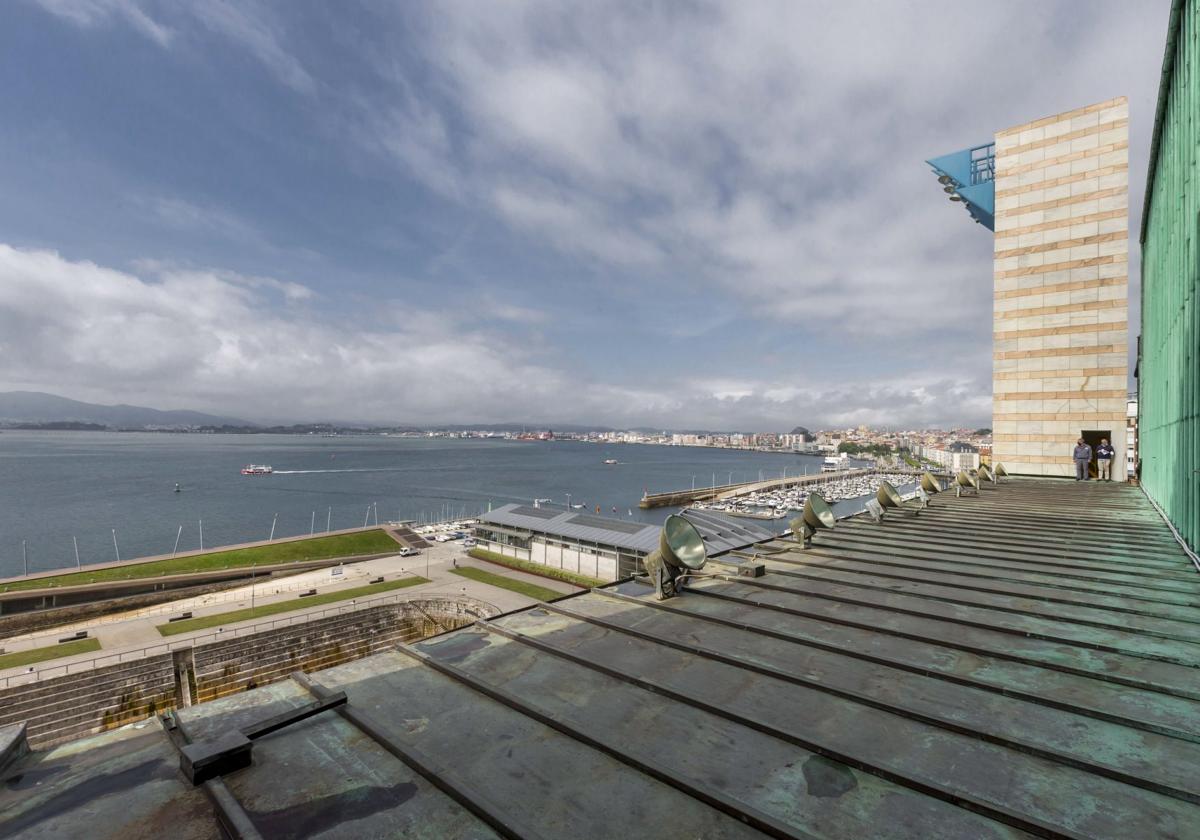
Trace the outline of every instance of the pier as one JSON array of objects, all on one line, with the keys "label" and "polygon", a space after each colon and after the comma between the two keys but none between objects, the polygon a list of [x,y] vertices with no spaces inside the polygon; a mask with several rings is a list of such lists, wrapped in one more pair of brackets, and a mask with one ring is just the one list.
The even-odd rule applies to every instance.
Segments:
[{"label": "pier", "polygon": [[815,484],[834,479],[868,474],[875,471],[875,467],[865,467],[831,472],[825,472],[712,486],[687,490],[666,491],[661,493],[645,494],[639,503],[639,508],[646,509],[667,506],[686,506],[696,501],[724,500],[756,492],[809,484]]}]

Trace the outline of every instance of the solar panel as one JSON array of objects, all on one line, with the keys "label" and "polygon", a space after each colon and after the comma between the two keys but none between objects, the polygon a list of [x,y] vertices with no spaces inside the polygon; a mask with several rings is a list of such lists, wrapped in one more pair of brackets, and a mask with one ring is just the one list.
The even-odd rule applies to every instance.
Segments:
[{"label": "solar panel", "polygon": [[513,508],[509,511],[510,513],[542,519],[551,519],[563,512],[548,509],[531,507],[526,505]]},{"label": "solar panel", "polygon": [[644,524],[630,523],[584,514],[578,514],[566,521],[571,524],[601,529],[630,535],[639,533],[648,526]]}]

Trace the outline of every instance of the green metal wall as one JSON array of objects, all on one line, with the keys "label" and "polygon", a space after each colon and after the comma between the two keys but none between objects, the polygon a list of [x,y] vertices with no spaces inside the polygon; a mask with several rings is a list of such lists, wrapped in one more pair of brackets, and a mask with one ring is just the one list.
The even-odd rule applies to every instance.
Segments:
[{"label": "green metal wall", "polygon": [[1200,0],[1184,0],[1174,3],[1156,119],[1142,233],[1142,331],[1139,365],[1139,449],[1142,484],[1194,551],[1200,544],[1200,402],[1200,328],[1198,296],[1200,289],[1200,266],[1197,249],[1200,245],[1200,154]]}]

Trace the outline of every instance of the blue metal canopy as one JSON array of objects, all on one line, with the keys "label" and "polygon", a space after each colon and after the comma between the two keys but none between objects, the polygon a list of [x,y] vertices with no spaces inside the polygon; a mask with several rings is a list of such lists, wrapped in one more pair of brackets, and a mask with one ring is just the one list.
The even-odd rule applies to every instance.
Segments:
[{"label": "blue metal canopy", "polygon": [[926,161],[931,166],[951,201],[961,203],[976,222],[994,231],[994,213],[995,209],[994,176],[995,144],[990,143],[945,155]]}]

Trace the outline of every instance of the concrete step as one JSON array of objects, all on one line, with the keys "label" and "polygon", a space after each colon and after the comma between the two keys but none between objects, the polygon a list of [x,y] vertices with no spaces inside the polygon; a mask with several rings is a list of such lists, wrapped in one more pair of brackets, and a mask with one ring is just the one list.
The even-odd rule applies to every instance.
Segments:
[{"label": "concrete step", "polygon": [[198,690],[202,695],[218,686],[229,684],[243,684],[253,678],[258,685],[274,676],[285,677],[297,670],[310,671],[329,666],[319,664],[328,661],[346,662],[384,650],[401,642],[406,634],[393,634],[385,636],[379,635],[368,638],[344,639],[336,644],[313,648],[302,656],[286,654],[251,659],[235,670],[206,670],[198,668],[195,675]]},{"label": "concrete step", "polygon": [[161,654],[154,657],[106,666],[92,670],[48,679],[0,690],[0,716],[10,703],[18,703],[30,696],[43,696],[49,686],[55,691],[66,691],[80,685],[102,686],[113,680],[138,680],[144,672],[149,672],[162,667],[164,659],[169,670],[172,666],[171,654]]},{"label": "concrete step", "polygon": [[166,691],[174,694],[174,671],[169,669],[160,675],[145,675],[138,681],[112,686],[89,689],[85,687],[63,692],[57,692],[41,698],[28,698],[19,704],[0,706],[0,724],[25,720],[32,721],[67,713],[80,708],[88,707],[97,702],[119,702],[120,698],[131,695],[135,691],[142,693]]}]

